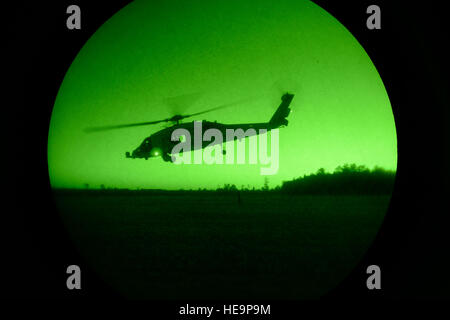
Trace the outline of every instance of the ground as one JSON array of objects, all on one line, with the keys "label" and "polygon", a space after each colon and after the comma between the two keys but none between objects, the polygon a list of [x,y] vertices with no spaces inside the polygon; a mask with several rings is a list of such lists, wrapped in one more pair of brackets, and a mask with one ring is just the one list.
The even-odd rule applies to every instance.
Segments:
[{"label": "ground", "polygon": [[194,298],[214,299],[265,298],[312,298],[320,296],[337,285],[356,265],[372,242],[379,228],[389,205],[390,196],[313,196],[280,194],[268,192],[255,193],[241,192],[240,201],[236,193],[199,193],[182,194],[99,194],[71,193],[55,194],[56,203],[71,236],[81,253],[101,277],[122,295],[135,298],[183,299]]}]

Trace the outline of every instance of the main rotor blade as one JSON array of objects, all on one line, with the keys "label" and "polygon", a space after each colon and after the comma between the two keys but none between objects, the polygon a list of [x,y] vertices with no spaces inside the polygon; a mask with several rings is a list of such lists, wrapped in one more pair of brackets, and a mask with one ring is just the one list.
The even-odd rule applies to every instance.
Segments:
[{"label": "main rotor blade", "polygon": [[163,120],[146,122],[136,123],[125,124],[117,125],[104,126],[94,127],[90,127],[85,129],[85,132],[95,132],[111,130],[125,128],[131,127],[148,125],[155,124],[163,122],[167,122],[171,119],[165,119]]},{"label": "main rotor blade", "polygon": [[111,130],[125,128],[140,126],[150,125],[165,122],[177,122],[183,119],[194,116],[202,114],[229,107],[252,99],[254,99],[250,97],[226,104],[213,108],[212,108],[199,112],[188,115],[176,115],[170,118],[167,118],[162,120],[146,122],[134,123],[125,124],[94,127],[87,127],[84,131],[88,133],[95,132]]},{"label": "main rotor blade", "polygon": [[249,98],[242,99],[226,104],[220,105],[220,106],[209,109],[199,112],[184,116],[182,117],[185,118],[190,117],[206,113],[221,109],[233,106],[244,102],[249,101],[253,99],[253,97],[249,97]]},{"label": "main rotor blade", "polygon": [[178,115],[184,113],[185,110],[197,102],[199,99],[203,94],[204,93],[197,92],[175,96],[165,98],[163,101],[169,108],[171,113],[171,115]]}]

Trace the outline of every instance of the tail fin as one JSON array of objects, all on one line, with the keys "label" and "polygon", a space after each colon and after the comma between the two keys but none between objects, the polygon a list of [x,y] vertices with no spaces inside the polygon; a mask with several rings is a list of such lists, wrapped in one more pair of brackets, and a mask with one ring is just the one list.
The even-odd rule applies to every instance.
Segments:
[{"label": "tail fin", "polygon": [[281,98],[282,101],[280,105],[270,120],[269,123],[271,125],[275,128],[282,126],[287,126],[288,124],[288,120],[286,119],[289,114],[291,110],[289,106],[295,94],[285,93]]}]

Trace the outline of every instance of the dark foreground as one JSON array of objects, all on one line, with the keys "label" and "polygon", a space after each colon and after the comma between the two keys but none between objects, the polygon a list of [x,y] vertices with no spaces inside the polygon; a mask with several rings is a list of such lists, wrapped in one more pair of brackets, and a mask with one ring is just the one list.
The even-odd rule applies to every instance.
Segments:
[{"label": "dark foreground", "polygon": [[125,296],[130,297],[168,299],[213,298],[308,298],[320,296],[338,284],[351,270],[361,258],[372,242],[387,210],[390,196],[306,196],[266,193],[252,194],[241,193],[239,202],[236,194],[193,193],[189,194],[115,194],[61,193],[55,195],[57,205],[75,243],[84,257],[105,281]]}]

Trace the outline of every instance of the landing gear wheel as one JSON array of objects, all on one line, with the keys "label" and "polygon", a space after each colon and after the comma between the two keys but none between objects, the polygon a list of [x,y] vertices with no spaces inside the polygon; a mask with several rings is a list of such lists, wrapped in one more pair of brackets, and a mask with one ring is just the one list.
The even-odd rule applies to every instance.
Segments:
[{"label": "landing gear wheel", "polygon": [[164,161],[168,162],[172,162],[172,158],[171,155],[170,155],[167,153],[162,153],[162,157]]}]

